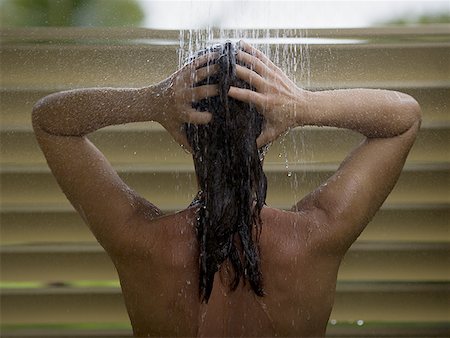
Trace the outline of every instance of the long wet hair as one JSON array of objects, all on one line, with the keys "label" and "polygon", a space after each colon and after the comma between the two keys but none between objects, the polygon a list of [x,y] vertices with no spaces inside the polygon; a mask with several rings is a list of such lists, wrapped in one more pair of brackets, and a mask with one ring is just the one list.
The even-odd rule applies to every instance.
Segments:
[{"label": "long wet hair", "polygon": [[262,224],[260,214],[266,198],[267,180],[262,168],[262,155],[257,148],[256,139],[260,134],[265,122],[264,118],[254,106],[234,99],[227,95],[230,86],[255,90],[250,85],[236,77],[236,50],[231,41],[197,53],[196,56],[212,51],[219,52],[220,57],[209,64],[218,64],[220,69],[216,74],[195,85],[219,84],[219,95],[192,104],[199,111],[210,111],[213,115],[212,121],[206,125],[185,124],[185,131],[193,152],[194,164],[200,187],[199,200],[201,205],[197,219],[197,235],[199,247],[199,288],[201,301],[207,303],[211,295],[215,274],[226,259],[230,262],[233,270],[232,279],[229,286],[231,290],[235,290],[242,279],[248,282],[257,296],[264,296],[263,283],[260,265],[260,256],[258,242]]}]

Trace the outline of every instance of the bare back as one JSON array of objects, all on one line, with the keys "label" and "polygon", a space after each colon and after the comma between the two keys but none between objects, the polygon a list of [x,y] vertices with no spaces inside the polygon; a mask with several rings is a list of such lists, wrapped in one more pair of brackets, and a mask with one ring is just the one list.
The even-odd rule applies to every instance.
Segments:
[{"label": "bare back", "polygon": [[195,232],[196,208],[189,208],[179,213],[148,221],[145,216],[135,218],[130,226],[138,231],[130,238],[130,242],[117,257],[113,257],[119,274],[126,305],[136,336],[156,335],[173,336],[277,336],[323,336],[332,307],[334,297],[336,278],[340,257],[320,254],[315,243],[311,241],[308,220],[300,213],[288,212],[266,207],[262,210],[263,229],[260,240],[262,270],[266,296],[257,297],[248,284],[241,283],[233,293],[227,287],[229,278],[228,265],[224,264],[215,277],[213,292],[208,304],[201,304],[199,300],[198,273],[198,252]]},{"label": "bare back", "polygon": [[[257,298],[248,285],[240,284],[235,292],[227,291],[227,265],[223,264],[215,278],[213,292],[207,306],[200,303],[199,296],[198,245],[195,233],[196,212],[194,206],[174,215],[162,216],[159,208],[147,201],[126,185],[106,158],[85,135],[106,126],[153,120],[161,123],[177,139],[181,124],[202,113],[192,112],[186,118],[184,106],[191,106],[192,93],[175,99],[162,85],[133,89],[87,89],[57,93],[40,100],[33,109],[33,125],[36,137],[51,170],[62,190],[110,256],[118,270],[127,309],[136,335],[183,336],[323,336],[332,307],[338,268],[343,256],[384,202],[397,181],[420,127],[420,107],[414,99],[405,94],[382,90],[360,89],[325,91],[303,95],[296,89],[283,95],[278,91],[268,92],[264,81],[259,78],[259,93],[236,89],[228,94],[251,104],[273,104],[265,108],[266,118],[272,118],[272,129],[266,127],[265,135],[276,139],[288,121],[291,127],[303,125],[327,126],[351,129],[367,137],[351,152],[328,180],[297,203],[292,213],[265,207],[262,211],[263,230],[260,241],[261,268],[266,296]],[[279,111],[280,107],[297,107],[286,104],[285,99],[298,96],[298,106],[308,107],[299,116],[300,121],[292,121],[290,111]],[[259,61],[249,54],[250,61],[259,65],[263,76],[269,75],[269,83],[284,82],[286,88],[292,87],[276,68],[267,74]],[[214,88],[206,86],[191,88],[181,81],[180,88],[204,92],[200,99],[215,95]],[[172,76],[191,79],[191,69],[183,69]],[[168,111],[174,111],[169,121],[158,109],[166,103]],[[240,75],[243,81],[256,75],[247,71]],[[211,67],[202,73],[206,77],[215,70]]]}]

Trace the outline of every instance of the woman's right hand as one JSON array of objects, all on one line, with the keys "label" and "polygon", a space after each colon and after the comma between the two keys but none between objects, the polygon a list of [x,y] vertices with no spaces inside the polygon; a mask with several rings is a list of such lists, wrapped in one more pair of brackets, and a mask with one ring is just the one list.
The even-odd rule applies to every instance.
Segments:
[{"label": "woman's right hand", "polygon": [[238,51],[237,60],[251,68],[236,65],[236,73],[239,78],[254,87],[256,91],[234,87],[230,88],[228,95],[240,101],[254,104],[260,113],[264,115],[266,119],[266,126],[260,135],[257,140],[257,146],[261,147],[277,138],[286,131],[301,124],[302,116],[306,108],[306,97],[309,92],[298,87],[274,64],[261,52],[247,43],[240,41],[240,47],[243,49]]},{"label": "woman's right hand", "polygon": [[155,86],[157,94],[161,101],[160,109],[155,120],[163,126],[180,145],[190,151],[190,147],[185,134],[182,129],[183,123],[206,124],[210,122],[212,118],[211,112],[200,112],[192,107],[192,103],[210,97],[218,95],[218,85],[204,85],[195,87],[195,84],[215,74],[219,69],[217,64],[207,65],[207,64],[218,57],[218,53],[210,53],[201,56],[180,69],[165,80]]}]

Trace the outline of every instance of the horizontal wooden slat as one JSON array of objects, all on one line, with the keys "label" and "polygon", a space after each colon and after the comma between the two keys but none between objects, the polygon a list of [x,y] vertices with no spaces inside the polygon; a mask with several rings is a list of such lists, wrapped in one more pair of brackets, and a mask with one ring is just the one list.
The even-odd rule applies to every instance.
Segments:
[{"label": "horizontal wooden slat", "polygon": [[[86,242],[96,242],[94,238],[80,216],[73,210],[63,211],[59,210],[47,211],[29,211],[23,209],[17,212],[9,212],[3,211],[0,215],[1,222],[0,233],[0,244],[5,245],[35,243],[63,243]],[[370,241],[394,241],[433,242],[450,241],[450,208],[437,208],[430,205],[428,209],[406,208],[383,208],[374,218],[360,237],[361,240]],[[173,212],[171,209],[166,212]]]},{"label": "horizontal wooden slat", "polygon": [[73,210],[64,212],[56,210],[52,212],[48,211],[34,212],[26,212],[26,209],[19,212],[7,212],[3,211],[0,215],[1,222],[0,233],[0,243],[4,245],[34,243],[62,243],[85,242],[94,242],[95,238],[84,223],[81,217]]},{"label": "horizontal wooden slat", "polygon": [[[2,130],[8,129],[11,130],[27,127],[31,128],[31,113],[33,105],[41,98],[49,94],[61,90],[65,88],[53,89],[28,89],[24,88],[16,89],[10,89],[4,88],[0,90],[0,112],[2,124]],[[396,90],[410,94],[418,101],[421,106],[423,115],[423,125],[425,126],[430,123],[450,122],[450,87],[427,87],[423,88],[405,87],[389,87],[389,82],[383,88]],[[310,89],[315,90],[318,88],[311,88]],[[67,90],[72,89],[68,86]]]},{"label": "horizontal wooden slat", "polygon": [[[105,43],[110,43],[109,40],[116,41],[123,39],[129,40],[138,39],[153,39],[165,41],[172,41],[179,44],[180,30],[161,30],[136,27],[95,27],[91,28],[79,27],[28,27],[24,28],[16,27],[5,27],[0,30],[0,38],[3,43],[22,43],[27,41],[36,42],[60,40],[79,43],[88,40],[106,40]],[[449,24],[428,24],[417,26],[398,26],[354,28],[324,28],[302,29],[244,29],[237,31],[244,36],[262,36],[277,37],[281,35],[289,38],[303,36],[335,38],[345,38],[362,37],[376,40],[388,37],[398,39],[402,38],[407,42],[414,42],[422,39],[434,41],[447,41]],[[216,37],[222,34],[237,34],[236,30],[211,28],[211,35]]]},{"label": "horizontal wooden slat", "polygon": [[[113,280],[118,278],[114,267],[111,261],[107,255],[97,244],[88,246],[79,245],[70,247],[65,246],[61,246],[61,251],[57,253],[48,249],[42,252],[29,252],[34,247],[30,246],[25,246],[19,251],[20,247],[9,253],[1,253],[2,264],[1,267],[1,277],[3,281],[34,281],[61,282],[69,280]],[[4,246],[1,250],[5,250]],[[70,266],[70,270],[66,268]]]},{"label": "horizontal wooden slat", "polygon": [[83,292],[59,294],[55,293],[51,294],[40,294],[36,292],[27,295],[21,294],[12,295],[2,294],[0,298],[2,302],[2,323],[14,324],[23,323],[97,323],[101,322],[112,323],[116,322],[123,323],[128,323],[128,318],[123,300],[122,294],[115,291],[88,290]]},{"label": "horizontal wooden slat", "polygon": [[[114,128],[107,130],[100,130],[89,137],[113,164],[126,164],[130,163],[139,164],[159,163],[167,165],[183,163],[192,163],[192,156],[184,152],[179,145],[175,143],[168,133],[160,129],[150,128],[146,130],[145,125],[135,129],[126,129]],[[294,129],[286,136],[274,142],[266,156],[265,163],[289,161],[287,163],[305,162],[322,163],[334,163],[342,161],[351,149],[362,139],[360,135],[346,130],[327,128],[308,127]],[[2,165],[35,164],[46,163],[42,153],[37,144],[34,134],[30,131],[0,131],[0,140],[2,144],[0,151],[0,160]],[[422,128],[408,158],[409,162],[450,162],[450,153],[447,148],[450,143],[450,126],[444,126],[440,128]]]},{"label": "horizontal wooden slat", "polygon": [[[446,310],[450,295],[449,285],[424,284],[414,285],[407,284],[379,283],[384,285],[353,283],[349,285],[342,283],[337,287],[335,307],[330,317],[333,322],[342,321],[361,321],[410,322],[419,321],[442,322],[447,319]],[[9,290],[2,293],[1,300],[7,315],[2,316],[4,323],[15,324],[27,322],[36,323],[73,323],[82,322],[86,323],[113,322],[128,322],[120,290],[113,288],[73,288],[61,287],[59,288],[46,288],[31,290],[23,289]],[[52,307],[45,306],[51,301]],[[411,306],[413,311],[408,310]]]},{"label": "horizontal wooden slat", "polygon": [[[336,292],[341,293],[358,293],[363,292],[368,294],[373,293],[391,293],[396,292],[401,293],[417,293],[421,292],[445,294],[450,293],[450,283],[446,282],[401,282],[383,281],[371,282],[339,281],[336,286]],[[61,283],[57,285],[50,285],[43,284],[38,286],[28,287],[19,287],[1,286],[2,294],[6,296],[23,296],[46,295],[56,296],[59,295],[79,295],[88,294],[111,295],[121,294],[121,290],[120,285],[110,286],[100,286],[88,285],[89,281],[86,281],[84,286],[77,286],[76,283]],[[99,281],[91,281],[94,284]]]},{"label": "horizontal wooden slat", "polygon": [[[140,194],[156,205],[166,208],[174,204],[187,206],[193,198],[196,191],[196,180],[194,172],[167,172],[146,171],[142,172],[128,172],[120,174],[126,183]],[[69,203],[60,190],[53,175],[46,173],[1,173],[2,187],[2,206],[7,207],[16,205],[31,206],[39,206],[39,204],[46,204],[63,205]],[[408,203],[427,204],[443,204],[450,202],[448,169],[432,171],[404,171],[401,175],[398,182],[386,201],[390,203],[404,204]],[[287,171],[267,172],[268,190],[267,202],[268,206],[293,205],[304,196],[315,189],[328,178],[332,175],[332,171],[313,171],[307,172],[294,170],[289,178]]]},{"label": "horizontal wooden slat", "polygon": [[[340,322],[336,324],[330,324],[327,330],[326,337],[357,337],[396,338],[403,337],[407,338],[430,337],[447,337],[450,330],[450,326],[446,323],[398,323],[388,323],[384,325],[379,323],[371,324],[370,322],[362,327],[355,322]],[[2,338],[48,338],[52,337],[65,338],[79,338],[83,337],[96,338],[132,337],[131,329],[103,329],[109,325],[101,324],[100,328],[92,329],[82,329],[76,328],[84,324],[79,325],[75,324],[71,326],[67,324],[62,326],[58,325],[45,325],[49,328],[42,328],[42,324],[35,328],[36,325],[13,325],[13,329],[3,330]]]},{"label": "horizontal wooden slat", "polygon": [[379,211],[360,236],[359,239],[365,241],[407,241],[418,242],[422,241],[427,242],[450,241],[450,208],[443,208],[441,209],[402,209],[383,209]]},{"label": "horizontal wooden slat", "polygon": [[[450,272],[447,268],[450,264],[450,246],[446,243],[390,243],[356,242],[345,257],[339,273],[339,280],[346,281],[379,281],[383,280],[400,281],[450,281]],[[104,251],[98,244],[78,244],[52,245],[39,245],[3,246],[0,250],[2,262],[0,278],[4,281],[28,281],[61,282],[73,280],[113,280],[118,278],[113,265]]]},{"label": "horizontal wooden slat", "polygon": [[[177,45],[144,44],[138,45],[66,45],[57,43],[45,45],[4,45],[0,50],[2,60],[3,86],[10,88],[28,87],[39,88],[43,85],[57,87],[63,85],[75,87],[84,86],[142,86],[161,81],[178,67]],[[298,55],[303,59],[308,59],[308,77],[301,71],[296,72],[296,80],[300,85],[304,83],[318,87],[329,87],[338,83],[342,86],[376,84],[390,82],[398,85],[410,83],[433,83],[448,86],[449,71],[445,61],[450,50],[450,44],[442,43],[431,43],[405,44],[388,44],[309,45],[307,55]],[[288,54],[280,54],[282,60],[288,58]]]},{"label": "horizontal wooden slat", "polygon": [[[69,212],[73,212],[73,207],[69,204],[62,204],[57,204],[24,205],[14,205],[2,206],[1,211],[5,213],[34,213],[47,212],[52,213]],[[425,210],[433,210],[437,209],[441,210],[446,209],[446,211],[450,207],[447,203],[443,204],[403,204],[398,204],[384,203],[381,207],[381,209],[392,210],[406,210],[410,209]],[[173,204],[169,205],[166,205],[165,208],[161,208],[164,214],[177,212],[186,208],[186,204]],[[290,205],[279,205],[273,206],[282,210],[290,210],[292,206]]]},{"label": "horizontal wooden slat", "polygon": [[[447,337],[450,330],[450,326],[446,323],[428,323],[424,322],[404,323],[390,323],[384,324],[365,322],[362,327],[356,322],[339,322],[335,324],[329,324],[326,335],[328,337],[357,337],[396,338],[403,337],[407,338],[430,337]],[[105,324],[95,325],[99,328],[89,329],[79,329],[87,324],[76,325],[67,325],[43,325],[48,328],[42,328],[42,325],[7,325],[8,329],[3,331],[2,337],[7,338],[48,338],[52,337],[65,338],[79,338],[83,337],[96,338],[105,338],[132,337],[131,329],[106,329],[104,328],[112,325]]]},{"label": "horizontal wooden slat", "polygon": [[342,337],[340,338],[349,337],[357,338],[355,337],[368,338],[366,337],[382,338],[396,338],[403,337],[407,338],[430,337],[449,337],[450,327],[449,322],[439,323],[427,323],[420,322],[397,324],[385,323],[376,323],[372,325],[365,325],[362,327],[355,321],[348,324],[344,323],[341,327],[339,324],[331,324],[328,326],[326,336],[329,337]]},{"label": "horizontal wooden slat", "polygon": [[6,329],[2,330],[2,338],[48,338],[52,337],[65,338],[80,338],[84,337],[93,338],[114,338],[133,337],[131,328],[125,329],[116,329],[110,328],[118,326],[110,323],[100,325],[101,328],[95,328],[93,329],[89,328],[83,329],[86,325],[85,323],[70,325],[71,324],[60,325],[38,325],[34,324],[26,325],[10,325],[6,326]]},{"label": "horizontal wooden slat", "polygon": [[345,320],[384,321],[388,321],[394,319],[401,321],[444,321],[448,320],[448,304],[450,300],[450,296],[449,292],[444,293],[416,292],[409,294],[401,293],[395,291],[383,293],[359,293],[355,294],[347,293],[336,293],[334,307],[330,317],[337,320]]},{"label": "horizontal wooden slat", "polygon": [[[387,243],[383,243],[386,249],[373,247],[364,247],[364,242],[356,242],[353,246],[353,252],[349,251],[344,259],[339,272],[338,279],[344,280],[377,281],[385,279],[400,280],[414,280],[419,281],[428,280],[450,280],[450,270],[447,268],[450,264],[449,247],[446,243],[440,246],[435,244],[416,244],[412,243],[397,246]],[[436,259],[441,260],[440,263],[435,262]],[[362,248],[357,246],[362,244]]]}]

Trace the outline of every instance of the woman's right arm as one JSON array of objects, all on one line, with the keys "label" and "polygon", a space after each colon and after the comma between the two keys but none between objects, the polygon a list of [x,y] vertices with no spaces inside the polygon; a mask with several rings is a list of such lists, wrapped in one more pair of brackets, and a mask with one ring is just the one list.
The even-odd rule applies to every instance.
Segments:
[{"label": "woman's right arm", "polygon": [[255,71],[239,66],[237,70],[238,76],[255,87],[257,92],[231,87],[229,95],[237,99],[255,104],[267,119],[266,128],[257,140],[260,146],[273,140],[290,128],[307,125],[326,126],[350,129],[365,135],[365,140],[348,155],[334,175],[326,182],[300,201],[296,206],[296,210],[310,211],[321,230],[317,232],[318,240],[334,250],[345,251],[358,236],[382,204],[393,188],[398,179],[409,151],[416,137],[421,121],[420,107],[413,98],[405,94],[393,91],[368,89],[357,89],[310,92],[300,89],[260,52],[244,43],[244,50],[239,52],[238,58]]},{"label": "woman's right arm", "polygon": [[199,124],[208,122],[211,118],[210,113],[194,111],[191,102],[217,94],[217,86],[210,85],[193,87],[193,81],[199,81],[216,72],[216,67],[202,67],[213,55],[209,54],[184,67],[161,83],[143,88],[100,88],[84,89],[62,92],[50,95],[40,100],[33,108],[32,119],[35,135],[49,166],[59,185],[71,203],[83,218],[99,241],[105,248],[113,246],[117,248],[130,232],[128,221],[145,208],[148,217],[157,217],[160,213],[159,209],[139,196],[123,182],[104,155],[86,136],[102,127],[133,122],[148,121],[156,121],[162,124],[180,144],[187,145],[186,137],[181,131],[181,124],[188,122]]}]

